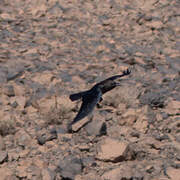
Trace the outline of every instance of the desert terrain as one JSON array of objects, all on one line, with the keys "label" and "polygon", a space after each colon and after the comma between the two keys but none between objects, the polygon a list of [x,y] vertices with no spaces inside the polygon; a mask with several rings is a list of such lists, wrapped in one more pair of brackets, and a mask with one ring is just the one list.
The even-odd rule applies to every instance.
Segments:
[{"label": "desert terrain", "polygon": [[[0,180],[180,180],[180,10],[180,0],[135,0],[131,1],[109,0],[65,0],[0,0],[0,7]],[[66,128],[76,115],[81,105],[81,101],[72,102],[69,98],[70,94],[90,89],[93,85],[113,75],[120,74],[128,68],[132,71],[130,75],[122,78],[120,86],[105,94],[99,108],[94,108],[92,121],[75,133],[69,133]]]}]

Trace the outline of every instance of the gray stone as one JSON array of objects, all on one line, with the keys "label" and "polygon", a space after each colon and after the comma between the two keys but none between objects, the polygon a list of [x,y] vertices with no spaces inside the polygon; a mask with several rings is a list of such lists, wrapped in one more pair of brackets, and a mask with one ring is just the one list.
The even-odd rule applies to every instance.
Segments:
[{"label": "gray stone", "polygon": [[0,164],[1,164],[7,161],[8,159],[8,153],[5,151],[0,151]]},{"label": "gray stone", "polygon": [[149,91],[151,92],[147,92],[140,97],[140,102],[145,105],[147,104],[152,108],[163,108],[165,105],[165,99],[166,101],[165,93],[159,92],[153,92]]},{"label": "gray stone", "polygon": [[18,77],[22,75],[23,71],[24,70],[21,69],[17,70],[9,71],[7,75],[7,79],[8,81],[13,80]]},{"label": "gray stone", "polygon": [[106,135],[107,134],[107,130],[106,123],[100,120],[100,119],[96,119],[94,120],[88,124],[87,124],[85,128],[89,136],[95,135],[96,136]]},{"label": "gray stone", "polygon": [[53,139],[57,139],[57,134],[54,132],[50,133],[52,132],[48,133],[50,132],[46,132],[41,134],[40,133],[37,137],[37,140],[40,145],[42,145],[46,143],[48,141],[52,141]]},{"label": "gray stone", "polygon": [[5,94],[10,97],[13,96],[15,96],[14,87],[11,85],[6,85],[4,88],[4,94]]},{"label": "gray stone", "polygon": [[92,156],[87,156],[89,157],[84,157],[82,160],[83,166],[85,167],[89,167],[96,166],[95,158]]},{"label": "gray stone", "polygon": [[72,155],[70,155],[64,158],[65,159],[60,160],[59,164],[57,168],[57,172],[59,172],[61,176],[65,179],[74,180],[75,176],[79,174],[81,174],[82,170],[82,164],[81,159],[78,158]]},{"label": "gray stone", "polygon": [[42,145],[46,143],[47,140],[45,136],[44,135],[41,135],[37,136],[37,138],[38,144]]}]

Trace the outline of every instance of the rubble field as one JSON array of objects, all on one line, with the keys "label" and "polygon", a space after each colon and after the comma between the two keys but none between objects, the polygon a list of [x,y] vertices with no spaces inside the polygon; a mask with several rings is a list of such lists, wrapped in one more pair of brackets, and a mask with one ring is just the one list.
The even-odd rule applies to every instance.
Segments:
[{"label": "rubble field", "polygon": [[[0,5],[0,180],[180,180],[180,12],[180,0],[135,0],[131,1],[109,0],[68,0],[64,1],[60,0],[1,0]],[[92,121],[75,133],[69,133],[66,128],[76,115],[81,105],[81,101],[72,102],[69,98],[70,94],[90,89],[95,84],[111,76],[121,73],[128,68],[131,70],[131,74],[120,81],[122,85],[105,94],[99,107],[94,109]]]}]

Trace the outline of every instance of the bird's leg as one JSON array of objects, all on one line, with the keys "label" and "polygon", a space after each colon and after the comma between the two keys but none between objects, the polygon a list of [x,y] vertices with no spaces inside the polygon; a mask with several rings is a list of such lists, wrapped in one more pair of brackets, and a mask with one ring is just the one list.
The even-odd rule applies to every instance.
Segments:
[{"label": "bird's leg", "polygon": [[[97,108],[102,108],[102,105],[98,103],[97,102],[97,106],[96,104]],[[100,102],[104,99],[101,97],[99,101]]]}]

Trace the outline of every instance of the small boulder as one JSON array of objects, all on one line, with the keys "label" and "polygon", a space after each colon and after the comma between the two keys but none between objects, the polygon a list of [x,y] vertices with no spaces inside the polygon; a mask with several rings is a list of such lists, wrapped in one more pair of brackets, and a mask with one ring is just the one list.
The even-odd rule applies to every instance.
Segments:
[{"label": "small boulder", "polygon": [[97,114],[98,115],[93,116],[93,119],[91,123],[90,121],[90,123],[86,125],[85,130],[86,128],[87,134],[90,136],[94,136],[92,135],[97,136],[106,135],[107,133],[107,127],[105,122],[104,121],[103,119],[102,121],[102,116],[101,116]]},{"label": "small boulder", "polygon": [[60,175],[65,179],[74,180],[76,175],[78,175],[82,173],[82,164],[81,159],[78,158],[72,155],[70,155],[64,158],[65,159],[60,160],[59,164],[57,168],[57,172],[60,172]]},{"label": "small boulder", "polygon": [[101,142],[100,143],[98,150],[98,152],[96,158],[100,160],[105,161],[118,162],[122,161],[126,159],[126,154],[128,147],[128,143],[124,141],[121,141],[123,142],[107,137],[109,138],[107,138]]}]

